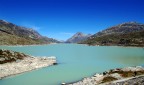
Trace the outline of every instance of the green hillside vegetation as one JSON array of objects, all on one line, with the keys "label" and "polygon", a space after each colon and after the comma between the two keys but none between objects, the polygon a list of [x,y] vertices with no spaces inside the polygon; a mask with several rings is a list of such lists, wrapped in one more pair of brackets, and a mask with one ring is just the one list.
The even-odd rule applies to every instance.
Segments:
[{"label": "green hillside vegetation", "polygon": [[39,44],[41,43],[36,40],[34,40],[27,38],[28,39],[20,37],[19,37],[15,35],[8,34],[3,32],[0,32],[0,45],[28,45]]},{"label": "green hillside vegetation", "polygon": [[144,24],[139,23],[135,22],[129,22],[121,24],[120,24],[116,26],[111,27],[107,29],[101,31],[95,34],[90,37],[85,41],[81,42],[81,44],[96,45],[111,45],[126,46],[144,46]]},{"label": "green hillside vegetation", "polygon": [[15,25],[15,24],[4,21],[5,20],[0,20],[0,45],[29,45],[42,44],[57,43],[58,41],[54,39],[46,37],[41,35],[36,31],[30,28],[27,28]]},{"label": "green hillside vegetation", "polygon": [[98,37],[92,37],[85,41],[80,43],[81,44],[96,45],[112,45],[127,46],[144,46],[144,31],[140,31],[138,32],[133,32],[125,34],[114,34],[106,35]]}]

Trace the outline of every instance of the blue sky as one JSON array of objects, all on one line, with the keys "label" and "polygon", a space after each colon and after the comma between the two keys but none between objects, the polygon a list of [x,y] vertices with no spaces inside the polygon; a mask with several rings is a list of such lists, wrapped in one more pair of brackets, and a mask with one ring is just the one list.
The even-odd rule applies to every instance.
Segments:
[{"label": "blue sky", "polygon": [[78,32],[91,33],[93,34],[97,32],[112,26],[122,23],[126,22],[135,21],[142,23],[144,23],[144,1],[142,0],[0,0],[0,19],[2,19],[16,24],[21,26],[30,27],[35,29],[42,35],[54,38],[61,40],[65,40],[72,36],[74,33]]}]

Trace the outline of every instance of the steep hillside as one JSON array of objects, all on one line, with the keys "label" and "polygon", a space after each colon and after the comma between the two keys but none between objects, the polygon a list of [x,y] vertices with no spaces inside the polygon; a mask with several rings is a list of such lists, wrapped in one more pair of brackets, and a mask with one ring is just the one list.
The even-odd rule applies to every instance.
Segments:
[{"label": "steep hillside", "polygon": [[88,34],[84,34],[80,32],[78,32],[75,34],[65,42],[68,43],[77,43],[85,40],[92,35]]},{"label": "steep hillside", "polygon": [[58,41],[51,38],[48,38],[41,35],[36,31],[32,29],[27,28],[15,25],[15,24],[2,20],[0,20],[0,37],[1,35],[0,40],[0,45],[24,45],[39,44],[47,44],[49,43],[56,42]]},{"label": "steep hillside", "polygon": [[143,30],[144,30],[144,24],[139,23],[135,22],[126,22],[128,23],[119,24],[121,25],[114,26],[102,31],[97,33],[93,35],[93,37],[97,37],[102,36],[113,34],[124,34],[132,32],[137,32]]},{"label": "steep hillside", "polygon": [[81,42],[82,44],[97,45],[113,45],[128,46],[144,46],[144,24],[142,24],[134,22],[128,22],[130,23],[126,23],[115,26],[102,31],[103,32],[99,32],[95,34],[86,40],[87,41]]}]

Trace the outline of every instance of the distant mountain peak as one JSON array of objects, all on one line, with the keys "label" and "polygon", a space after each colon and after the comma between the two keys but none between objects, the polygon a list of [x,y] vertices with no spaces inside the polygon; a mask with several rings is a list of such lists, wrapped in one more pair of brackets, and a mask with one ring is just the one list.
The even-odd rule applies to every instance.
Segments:
[{"label": "distant mountain peak", "polygon": [[78,32],[75,34],[84,34],[82,32]]},{"label": "distant mountain peak", "polygon": [[77,32],[77,33],[72,36],[74,37],[78,37],[85,36],[87,35],[81,32]]},{"label": "distant mountain peak", "polygon": [[78,43],[78,42],[86,40],[87,38],[91,36],[91,34],[85,34],[81,32],[78,32],[75,34],[65,42],[70,43]]}]

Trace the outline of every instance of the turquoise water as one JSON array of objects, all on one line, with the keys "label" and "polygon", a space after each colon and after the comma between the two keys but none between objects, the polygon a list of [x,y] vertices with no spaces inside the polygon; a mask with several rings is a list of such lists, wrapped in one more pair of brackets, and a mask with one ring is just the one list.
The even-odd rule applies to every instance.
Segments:
[{"label": "turquoise water", "polygon": [[59,85],[63,82],[73,82],[82,79],[83,77],[87,77],[91,76],[96,73],[98,73],[114,68],[131,66],[135,66],[140,65],[144,66],[144,48],[130,47],[124,47],[104,46],[90,46],[74,44],[55,44],[51,45],[33,46],[21,46],[23,47],[17,46],[0,46],[0,48],[14,50],[14,51],[23,52],[30,55],[37,56],[55,56],[57,57],[57,61],[59,64],[55,66],[52,66],[29,72],[24,73],[16,76],[14,76],[0,80],[0,85]]}]

